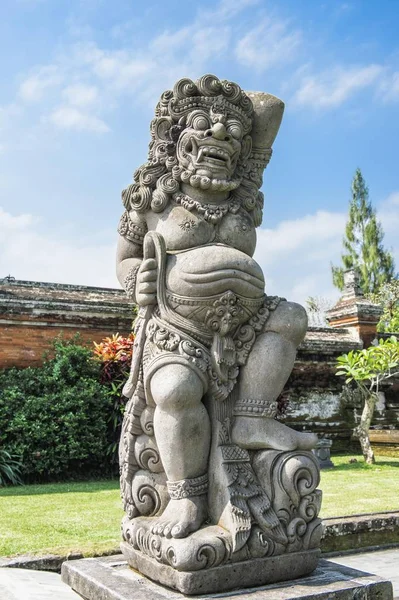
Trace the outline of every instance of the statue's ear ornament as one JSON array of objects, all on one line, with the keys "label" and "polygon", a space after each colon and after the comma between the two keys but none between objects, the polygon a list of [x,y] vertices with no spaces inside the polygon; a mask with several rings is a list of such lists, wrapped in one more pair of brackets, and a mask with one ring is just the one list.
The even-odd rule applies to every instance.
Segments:
[{"label": "statue's ear ornament", "polygon": [[249,157],[251,153],[252,147],[252,139],[251,135],[245,135],[242,141],[241,154],[240,159],[241,157],[241,161],[246,161]]},{"label": "statue's ear ornament", "polygon": [[173,123],[171,117],[160,117],[153,120],[154,126],[153,130],[155,138],[161,141],[169,141],[170,137],[169,132]]},{"label": "statue's ear ornament", "polygon": [[178,124],[176,125],[172,125],[168,132],[168,136],[171,141],[175,143],[177,142],[179,138],[181,133],[184,129],[183,125]]}]

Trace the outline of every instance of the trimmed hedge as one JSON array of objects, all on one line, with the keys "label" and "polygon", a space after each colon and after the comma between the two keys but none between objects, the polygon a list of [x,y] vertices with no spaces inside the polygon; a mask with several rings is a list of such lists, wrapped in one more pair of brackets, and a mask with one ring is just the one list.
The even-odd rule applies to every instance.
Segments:
[{"label": "trimmed hedge", "polygon": [[92,350],[71,342],[57,340],[54,345],[55,358],[46,359],[42,367],[19,369],[14,368],[0,371],[0,445],[19,458],[22,464],[21,475],[25,482],[75,479],[110,475],[112,467],[107,451],[112,440],[109,421],[113,406],[113,402],[106,387],[100,383],[100,365],[92,359]]}]

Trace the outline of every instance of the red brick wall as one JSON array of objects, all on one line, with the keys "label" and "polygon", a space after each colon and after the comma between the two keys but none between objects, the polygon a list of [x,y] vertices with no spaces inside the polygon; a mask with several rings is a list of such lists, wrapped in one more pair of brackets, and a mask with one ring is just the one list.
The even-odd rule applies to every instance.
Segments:
[{"label": "red brick wall", "polygon": [[[41,364],[43,360],[43,356],[46,351],[51,351],[54,338],[61,334],[65,339],[69,339],[79,332],[81,341],[88,344],[89,347],[93,347],[93,341],[99,342],[105,337],[112,335],[115,331],[95,329],[90,329],[64,328],[61,326],[39,326],[17,325],[0,325],[0,368],[37,366]],[[127,335],[130,331],[119,331],[120,334]]]},{"label": "red brick wall", "polygon": [[44,352],[52,350],[54,338],[61,334],[68,339],[79,333],[82,341],[93,348],[93,341],[99,342],[105,337],[118,333],[126,336],[132,330],[133,310],[123,290],[27,281],[7,279],[0,280],[0,368],[36,366],[42,364]]}]

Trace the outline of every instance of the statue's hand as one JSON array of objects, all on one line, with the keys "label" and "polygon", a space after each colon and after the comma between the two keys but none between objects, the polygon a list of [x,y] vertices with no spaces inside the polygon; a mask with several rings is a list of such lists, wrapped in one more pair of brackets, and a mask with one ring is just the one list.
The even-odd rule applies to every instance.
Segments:
[{"label": "statue's hand", "polygon": [[144,306],[156,304],[157,300],[157,273],[158,269],[156,259],[150,258],[143,261],[137,274],[136,295],[136,301],[139,306]]}]

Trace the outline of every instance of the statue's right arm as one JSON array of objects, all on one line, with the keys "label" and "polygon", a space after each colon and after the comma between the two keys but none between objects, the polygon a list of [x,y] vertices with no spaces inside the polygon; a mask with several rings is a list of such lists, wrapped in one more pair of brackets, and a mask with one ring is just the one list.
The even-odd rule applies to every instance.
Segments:
[{"label": "statue's right arm", "polygon": [[120,235],[118,237],[116,260],[116,273],[119,281],[123,288],[125,287],[124,283],[128,275],[131,271],[133,269],[140,266],[143,260],[143,246],[135,243]]},{"label": "statue's right arm", "polygon": [[156,303],[156,293],[157,265],[155,260],[151,258],[143,261],[143,245],[135,243],[120,235],[118,240],[117,251],[117,263],[116,268],[118,280],[130,298],[140,306],[144,306]]}]

